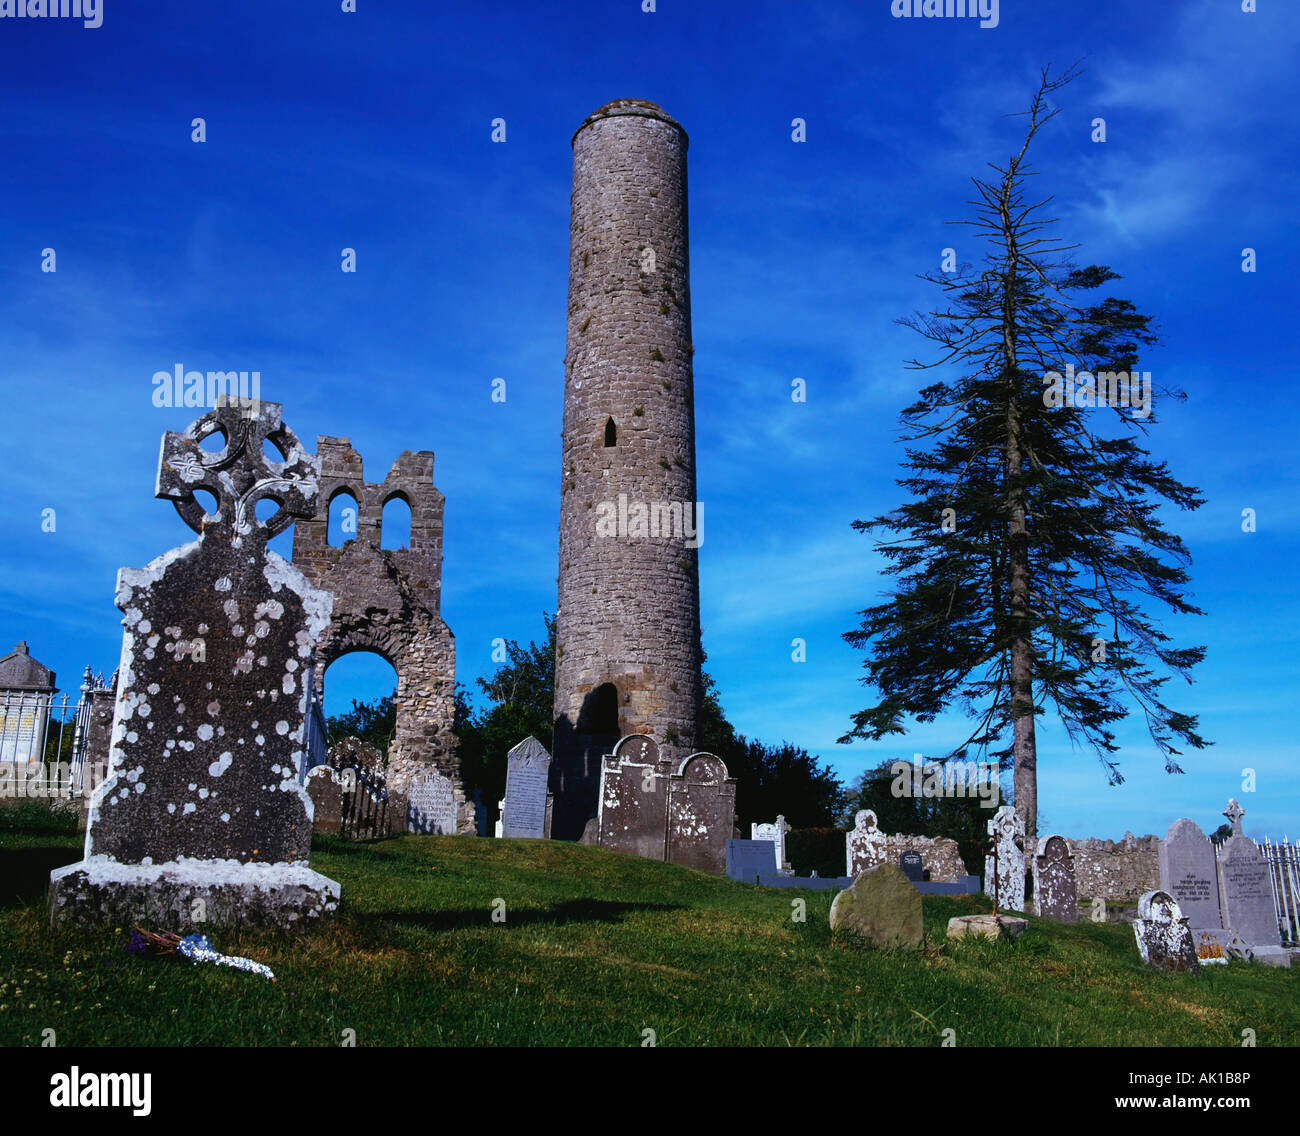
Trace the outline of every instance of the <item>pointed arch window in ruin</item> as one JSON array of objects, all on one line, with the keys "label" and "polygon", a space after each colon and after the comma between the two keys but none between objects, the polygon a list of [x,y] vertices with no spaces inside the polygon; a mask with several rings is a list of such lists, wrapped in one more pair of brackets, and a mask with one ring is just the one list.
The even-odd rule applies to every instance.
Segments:
[{"label": "pointed arch window in ruin", "polygon": [[607,448],[615,447],[617,443],[617,429],[613,418],[609,417],[605,425],[604,432],[604,446]]}]

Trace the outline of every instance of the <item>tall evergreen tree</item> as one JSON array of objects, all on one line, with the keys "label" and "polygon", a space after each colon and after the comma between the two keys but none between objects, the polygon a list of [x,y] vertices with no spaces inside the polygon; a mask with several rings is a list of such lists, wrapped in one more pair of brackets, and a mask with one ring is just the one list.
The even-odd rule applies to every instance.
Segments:
[{"label": "tall evergreen tree", "polygon": [[[946,294],[943,309],[900,321],[940,346],[937,360],[911,367],[961,366],[964,376],[928,385],[903,413],[904,441],[929,445],[907,449],[901,485],[913,500],[854,529],[900,534],[877,545],[898,580],[890,599],[863,611],[861,626],[843,637],[869,653],[864,682],[880,692],[881,701],[853,716],[854,727],[841,741],[902,733],[905,714],[926,723],[955,704],[979,723],[946,757],[965,760],[971,751],[1014,767],[1014,802],[1031,840],[1037,829],[1035,718],[1050,700],[1073,742],[1083,740],[1096,752],[1112,785],[1121,782],[1112,727],[1137,704],[1169,772],[1178,772],[1176,742],[1203,748],[1195,717],[1167,707],[1160,691],[1172,672],[1188,679],[1205,648],[1175,649],[1142,608],[1142,600],[1157,600],[1179,613],[1201,613],[1184,596],[1190,558],[1179,537],[1166,530],[1158,511],[1163,501],[1189,511],[1204,503],[1196,489],[1180,483],[1139,444],[1155,420],[1151,386],[1137,383],[1139,348],[1157,342],[1150,319],[1125,300],[1076,298],[1120,277],[1105,266],[1076,267],[1046,230],[1057,219],[1039,217],[1047,200],[1025,203],[1026,152],[1037,133],[1056,115],[1048,96],[1073,78],[1072,71],[1052,79],[1044,69],[1020,150],[990,180],[972,179],[977,193],[975,227],[989,248],[983,269],[924,276]],[[1185,397],[1161,386],[1159,397]],[[1136,380],[1126,389],[1116,375]]]}]

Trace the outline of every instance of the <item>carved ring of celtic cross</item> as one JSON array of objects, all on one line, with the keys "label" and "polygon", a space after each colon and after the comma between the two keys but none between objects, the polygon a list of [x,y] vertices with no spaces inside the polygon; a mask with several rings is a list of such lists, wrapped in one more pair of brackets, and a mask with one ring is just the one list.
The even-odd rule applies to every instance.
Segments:
[{"label": "carved ring of celtic cross", "polygon": [[[168,432],[163,439],[155,497],[170,499],[181,517],[196,533],[220,533],[238,543],[248,536],[263,542],[285,530],[295,519],[313,516],[319,488],[319,463],[282,421],[280,404],[223,397],[215,408],[181,433]],[[194,496],[195,489],[208,490],[218,501],[215,513],[208,513]],[[256,515],[256,503],[267,498],[280,507],[263,522]],[[200,443],[215,433],[221,434],[226,444],[219,453],[205,450]],[[268,457],[264,443],[269,442],[285,459],[279,462]]]}]

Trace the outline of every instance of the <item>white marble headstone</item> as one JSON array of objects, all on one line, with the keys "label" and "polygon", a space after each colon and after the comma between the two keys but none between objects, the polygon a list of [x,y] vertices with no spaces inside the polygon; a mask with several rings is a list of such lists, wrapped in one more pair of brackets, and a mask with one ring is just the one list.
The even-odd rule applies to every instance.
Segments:
[{"label": "white marble headstone", "polygon": [[786,822],[783,815],[779,815],[775,823],[751,823],[751,839],[758,841],[771,841],[775,847],[775,865],[776,871],[780,872],[786,863],[786,856],[785,837],[790,827]]},{"label": "white marble headstone", "polygon": [[551,756],[536,738],[530,736],[511,749],[507,755],[507,775],[502,817],[502,837],[543,838],[546,834],[546,813],[549,772]]}]

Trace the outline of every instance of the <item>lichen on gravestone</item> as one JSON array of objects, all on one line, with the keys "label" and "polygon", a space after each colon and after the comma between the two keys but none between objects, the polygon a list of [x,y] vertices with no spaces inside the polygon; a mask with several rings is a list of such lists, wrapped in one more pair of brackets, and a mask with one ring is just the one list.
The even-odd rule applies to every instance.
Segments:
[{"label": "lichen on gravestone", "polygon": [[1139,901],[1137,917],[1132,921],[1139,954],[1143,962],[1154,968],[1177,973],[1198,972],[1200,966],[1192,931],[1176,899],[1167,892],[1156,890],[1145,893]]},{"label": "lichen on gravestone", "polygon": [[[263,921],[289,924],[324,913],[337,903],[338,885],[306,868],[311,838],[311,799],[300,784],[309,673],[316,644],[329,619],[333,597],[311,586],[297,569],[266,547],[266,541],[311,510],[317,490],[317,463],[282,422],[278,404],[226,398],[186,430],[163,438],[155,496],[169,500],[199,539],[161,555],[143,569],[120,569],[116,601],[123,614],[123,645],[108,778],[92,800],[84,861],[52,874],[52,918],[94,922],[96,907],[121,913],[135,905],[170,909],[220,883],[204,921],[238,920],[243,906]],[[211,493],[217,504],[209,514],[194,495],[197,489]],[[269,500],[277,507],[268,518],[257,517],[258,503]],[[216,433],[225,443],[216,453],[201,444]]]}]

